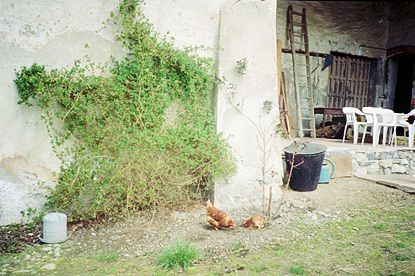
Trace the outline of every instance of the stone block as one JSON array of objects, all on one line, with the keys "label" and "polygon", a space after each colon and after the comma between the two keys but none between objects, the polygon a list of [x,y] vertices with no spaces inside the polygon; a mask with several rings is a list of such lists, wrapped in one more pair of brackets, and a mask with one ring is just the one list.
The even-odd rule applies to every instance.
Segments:
[{"label": "stone block", "polygon": [[406,159],[402,159],[400,163],[402,165],[409,165],[409,160],[405,158]]},{"label": "stone block", "polygon": [[366,168],[367,170],[367,174],[382,174],[382,171],[378,163],[375,163],[371,165]]},{"label": "stone block", "polygon": [[353,155],[353,159],[357,161],[360,164],[368,160],[368,156],[367,158],[366,153],[356,153]]},{"label": "stone block", "polygon": [[352,159],[352,167],[353,171],[359,168],[360,167],[358,162],[354,159]]},{"label": "stone block", "polygon": [[398,164],[393,164],[391,170],[392,173],[403,174],[405,174],[407,170],[406,167],[403,166]]},{"label": "stone block", "polygon": [[388,168],[392,167],[393,163],[392,160],[388,159],[384,160],[380,160],[379,162],[380,166],[384,168]]},{"label": "stone block", "polygon": [[374,164],[378,164],[379,163],[375,160],[368,160],[370,161],[366,161],[362,163],[359,164],[362,166],[367,167]]},{"label": "stone block", "polygon": [[396,152],[395,150],[393,151],[387,151],[377,152],[375,155],[375,159],[379,160],[392,159],[397,159],[399,158],[399,154],[397,150]]},{"label": "stone block", "polygon": [[359,168],[354,168],[353,171],[353,175],[357,176],[362,175],[367,175],[368,173],[367,168],[365,167],[357,167]]},{"label": "stone block", "polygon": [[375,160],[375,153],[374,152],[370,152],[368,153],[364,153],[362,154],[366,155],[367,160]]}]

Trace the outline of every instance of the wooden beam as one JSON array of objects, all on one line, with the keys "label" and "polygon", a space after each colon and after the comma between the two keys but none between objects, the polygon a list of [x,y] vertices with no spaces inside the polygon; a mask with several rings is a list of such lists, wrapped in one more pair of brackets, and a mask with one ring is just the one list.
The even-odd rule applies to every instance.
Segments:
[{"label": "wooden beam", "polygon": [[[325,57],[329,55],[330,54],[327,54],[315,52],[310,51],[310,53],[309,51],[310,56],[321,57]],[[286,48],[282,48],[282,52],[285,53],[291,53],[291,49]],[[299,50],[294,51],[298,54],[305,54],[305,51]]]}]

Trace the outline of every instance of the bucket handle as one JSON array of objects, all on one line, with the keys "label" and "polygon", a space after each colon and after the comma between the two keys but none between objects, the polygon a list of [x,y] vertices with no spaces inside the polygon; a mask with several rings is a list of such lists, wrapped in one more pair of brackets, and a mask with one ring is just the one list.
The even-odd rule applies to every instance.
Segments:
[{"label": "bucket handle", "polygon": [[335,171],[335,166],[333,161],[327,158],[324,158],[324,160],[329,162],[331,166],[332,169],[331,172],[329,179],[332,179]]}]

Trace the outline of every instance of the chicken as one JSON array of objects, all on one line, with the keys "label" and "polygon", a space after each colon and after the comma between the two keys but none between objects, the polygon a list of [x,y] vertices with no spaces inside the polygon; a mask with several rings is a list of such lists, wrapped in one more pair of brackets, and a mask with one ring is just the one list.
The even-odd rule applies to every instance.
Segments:
[{"label": "chicken", "polygon": [[208,199],[206,207],[207,211],[207,222],[215,228],[216,230],[226,228],[232,228],[235,226],[235,222],[224,212],[213,206],[213,204]]},{"label": "chicken", "polygon": [[248,219],[241,225],[245,227],[245,228],[252,227],[260,229],[265,227],[266,222],[266,218],[263,216],[258,214],[253,216]]}]

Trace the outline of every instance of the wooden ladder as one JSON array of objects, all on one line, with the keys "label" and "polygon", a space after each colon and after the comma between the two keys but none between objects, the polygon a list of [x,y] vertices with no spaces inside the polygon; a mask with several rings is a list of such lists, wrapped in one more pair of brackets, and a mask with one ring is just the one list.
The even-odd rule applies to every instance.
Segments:
[{"label": "wooden ladder", "polygon": [[[304,138],[306,132],[311,137],[315,138],[316,136],[314,108],[314,95],[311,74],[310,57],[306,18],[306,10],[304,7],[301,12],[294,11],[292,5],[288,6],[287,19],[287,36],[290,46],[292,58],[293,75],[296,105],[298,135],[300,138]],[[305,54],[300,54],[301,51]]]}]

